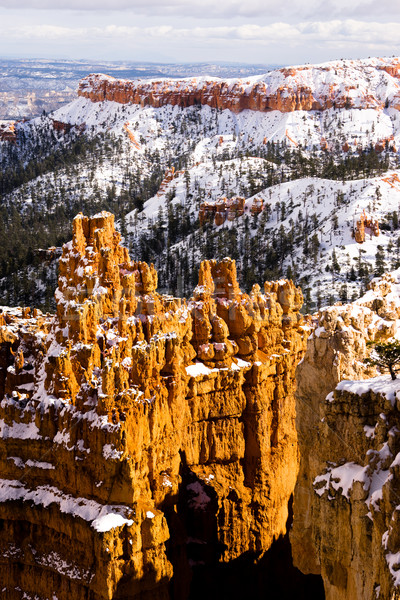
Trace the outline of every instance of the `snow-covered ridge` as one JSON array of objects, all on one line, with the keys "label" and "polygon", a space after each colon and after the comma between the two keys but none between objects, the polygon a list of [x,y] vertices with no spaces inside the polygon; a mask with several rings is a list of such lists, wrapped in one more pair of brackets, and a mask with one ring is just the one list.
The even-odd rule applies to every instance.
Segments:
[{"label": "snow-covered ridge", "polygon": [[399,58],[373,58],[373,59],[333,61],[316,65],[297,66],[275,70],[266,74],[242,79],[221,79],[206,76],[176,80],[168,79],[146,80],[121,80],[102,74],[93,74],[81,80],[77,94],[97,102],[107,100],[125,104],[136,104],[158,107],[169,104],[184,107],[200,104],[223,109],[227,108],[237,113],[245,109],[261,111],[278,110],[285,112],[291,112],[295,110],[323,110],[329,108],[378,108],[389,107],[398,108],[400,101],[399,75],[400,67]]}]

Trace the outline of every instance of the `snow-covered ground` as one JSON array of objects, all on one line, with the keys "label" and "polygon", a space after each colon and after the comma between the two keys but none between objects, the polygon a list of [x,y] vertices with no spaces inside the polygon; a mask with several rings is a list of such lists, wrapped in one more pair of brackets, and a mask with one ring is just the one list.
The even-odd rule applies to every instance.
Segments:
[{"label": "snow-covered ground", "polygon": [[[318,251],[305,254],[303,243],[294,248],[292,255],[287,257],[282,265],[283,275],[289,265],[295,264],[293,275],[298,281],[306,276],[312,299],[316,301],[317,293],[324,303],[331,295],[337,300],[346,285],[348,298],[359,296],[361,291],[360,280],[363,276],[359,272],[371,277],[377,268],[376,257],[378,250],[384,253],[384,263],[389,270],[395,268],[400,260],[399,232],[391,217],[398,212],[400,204],[400,171],[391,171],[379,177],[341,182],[342,181],[314,178],[304,178],[269,187],[254,195],[247,195],[249,176],[258,181],[269,164],[266,160],[254,158],[226,160],[222,174],[214,169],[211,161],[202,163],[180,174],[164,185],[162,191],[145,203],[142,213],[134,211],[126,216],[128,230],[138,237],[143,236],[155,223],[166,219],[169,206],[186,207],[193,221],[197,218],[201,201],[216,202],[220,197],[234,195],[234,191],[243,192],[246,197],[244,215],[218,226],[213,225],[214,231],[235,230],[240,234],[244,231],[246,219],[255,222],[254,228],[250,228],[250,237],[260,236],[260,222],[264,223],[264,241],[266,245],[281,227],[286,233],[308,224],[307,236],[309,241],[317,235]],[[353,236],[354,227],[364,212],[380,223],[381,229],[378,237],[367,229],[364,243],[357,243]],[[252,216],[252,208],[255,198],[263,200],[265,210],[257,217]],[[178,242],[177,248],[185,248],[185,242]]]},{"label": "snow-covered ground", "polygon": [[[389,137],[396,147],[400,147],[400,122],[399,111],[392,108],[364,108],[330,109],[323,111],[305,111],[301,110],[283,113],[276,110],[264,113],[250,110],[245,110],[236,114],[227,109],[218,111],[207,106],[195,106],[182,109],[177,106],[166,106],[155,108],[149,106],[125,105],[109,101],[95,103],[85,98],[81,97],[56,111],[51,115],[57,120],[76,125],[85,125],[98,131],[112,131],[116,134],[126,133],[126,127],[134,136],[138,144],[137,153],[144,152],[145,148],[165,150],[171,137],[178,140],[180,144],[188,142],[188,137],[203,129],[205,134],[197,143],[192,156],[193,161],[203,158],[210,152],[214,155],[216,148],[221,153],[225,146],[250,149],[261,146],[269,142],[282,142],[293,148],[302,147],[310,150],[314,147],[320,149],[326,142],[328,147],[332,149],[341,148],[346,141],[353,150],[359,147],[365,148]],[[223,140],[222,149],[218,144],[220,135],[229,137]]]},{"label": "snow-covered ground", "polygon": [[[309,160],[324,161],[330,156],[343,160],[377,144],[389,146],[392,168],[397,166],[397,150],[400,146],[400,112],[392,107],[399,90],[398,82],[383,69],[385,62],[374,58],[370,71],[356,61],[332,63],[328,75],[324,64],[313,69],[297,69],[297,85],[315,86],[315,97],[322,97],[332,85],[336,94],[347,93],[355,107],[291,112],[243,110],[240,114],[199,105],[183,108],[167,105],[159,108],[106,101],[96,103],[82,96],[50,115],[15,125],[25,140],[39,138],[45,128],[52,141],[49,148],[59,148],[68,143],[68,136],[53,128],[53,121],[71,124],[74,140],[83,134],[89,141],[100,134],[106,136],[101,157],[88,155],[74,164],[59,164],[56,172],[51,170],[15,189],[3,199],[5,204],[16,206],[22,213],[31,206],[50,213],[58,205],[76,206],[93,198],[97,203],[107,201],[109,210],[116,202],[121,215],[121,204],[126,203],[125,218],[121,225],[126,241],[137,258],[155,261],[164,282],[179,262],[191,252],[190,267],[195,270],[202,257],[198,240],[209,241],[210,234],[202,231],[198,224],[199,204],[237,195],[246,198],[244,215],[212,228],[212,234],[221,240],[216,258],[223,252],[224,234],[237,234],[239,268],[247,269],[244,255],[247,239],[255,240],[260,261],[279,236],[290,236],[292,246],[273,268],[267,262],[256,276],[277,271],[277,277],[289,273],[307,292],[310,307],[320,302],[358,297],[367,279],[377,268],[377,252],[381,267],[396,268],[400,259],[398,216],[400,193],[400,171],[393,170],[379,177],[343,181],[299,176],[289,158],[280,163],[286,149]],[[174,165],[181,169],[171,181],[163,183],[157,194],[145,202],[143,211],[136,209],[132,198],[149,198],[144,182],[153,179],[156,172],[159,182],[164,171]],[[367,233],[365,242],[359,245],[352,236],[354,225],[363,211],[381,224],[379,238]],[[171,209],[175,210],[174,219],[186,219],[185,232],[174,237],[170,232]],[[163,241],[156,253],[151,248],[144,257],[141,253],[151,236]],[[279,83],[281,74],[257,78],[268,83],[270,92]],[[251,210],[255,198],[263,200],[264,210],[256,217]],[[165,245],[176,263],[165,268]],[[214,239],[208,249],[210,254],[218,244]],[[0,157],[5,144],[0,141]],[[285,81],[295,82],[285,74]],[[368,90],[377,101],[372,102]],[[280,159],[274,159],[275,150]]]}]

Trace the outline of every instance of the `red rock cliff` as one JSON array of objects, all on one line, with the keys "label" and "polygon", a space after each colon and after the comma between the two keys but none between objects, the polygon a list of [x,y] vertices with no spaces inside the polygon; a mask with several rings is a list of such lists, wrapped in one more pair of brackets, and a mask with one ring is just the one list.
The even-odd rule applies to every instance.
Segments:
[{"label": "red rock cliff", "polygon": [[400,105],[399,68],[399,58],[391,59],[371,59],[355,61],[339,61],[317,65],[309,65],[301,67],[284,68],[259,77],[223,80],[203,77],[178,80],[119,80],[103,75],[90,75],[80,82],[78,95],[89,98],[94,102],[108,100],[124,104],[129,103],[159,107],[169,104],[184,107],[195,105],[207,105],[214,108],[227,109],[237,113],[245,109],[260,111],[278,110],[282,112],[289,112],[297,110],[323,110],[334,107],[381,108],[388,104],[396,108]]}]

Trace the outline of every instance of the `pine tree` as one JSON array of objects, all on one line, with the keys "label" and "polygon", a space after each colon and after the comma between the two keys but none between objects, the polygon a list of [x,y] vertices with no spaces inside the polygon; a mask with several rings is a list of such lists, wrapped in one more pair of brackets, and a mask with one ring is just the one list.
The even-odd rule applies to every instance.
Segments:
[{"label": "pine tree", "polygon": [[377,276],[382,276],[386,269],[385,256],[384,248],[380,245],[377,246],[377,251],[375,257],[375,267],[374,274]]},{"label": "pine tree", "polygon": [[365,364],[378,367],[381,369],[389,371],[392,380],[396,380],[396,374],[400,369],[400,343],[397,339],[392,341],[378,343],[373,345],[373,350],[369,358],[364,359]]},{"label": "pine tree", "polygon": [[336,254],[335,249],[333,249],[332,254],[332,271],[335,273],[339,273],[340,271],[340,267]]}]

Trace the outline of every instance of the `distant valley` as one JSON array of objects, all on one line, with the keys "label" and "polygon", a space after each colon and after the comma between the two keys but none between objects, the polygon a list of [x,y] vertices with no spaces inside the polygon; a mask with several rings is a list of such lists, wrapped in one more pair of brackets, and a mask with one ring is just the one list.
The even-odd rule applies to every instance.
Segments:
[{"label": "distant valley", "polygon": [[236,260],[241,285],[248,291],[255,282],[287,276],[303,288],[307,312],[324,304],[359,298],[371,277],[400,266],[400,177],[398,155],[400,144],[400,64],[397,58],[345,61],[278,69],[262,75],[222,79],[207,75],[178,79],[156,78],[133,82],[108,75],[86,76],[79,82],[78,97],[51,114],[7,124],[0,131],[1,250],[0,255],[0,290],[4,304],[30,303],[52,309],[56,274],[55,252],[45,253],[48,246],[59,247],[70,235],[70,219],[81,210],[89,214],[105,209],[112,211],[132,256],[154,263],[159,273],[159,287],[170,294],[185,295],[194,287],[201,259],[230,256]]},{"label": "distant valley", "polygon": [[260,74],[277,67],[277,65],[213,64],[152,64],[154,63],[63,60],[33,59],[4,59],[0,60],[0,119],[8,120],[38,117],[44,112],[50,112],[71,101],[76,97],[76,91],[80,79],[92,73],[102,73],[126,79],[164,77],[187,77],[202,74],[210,74],[221,77],[237,77]]}]

